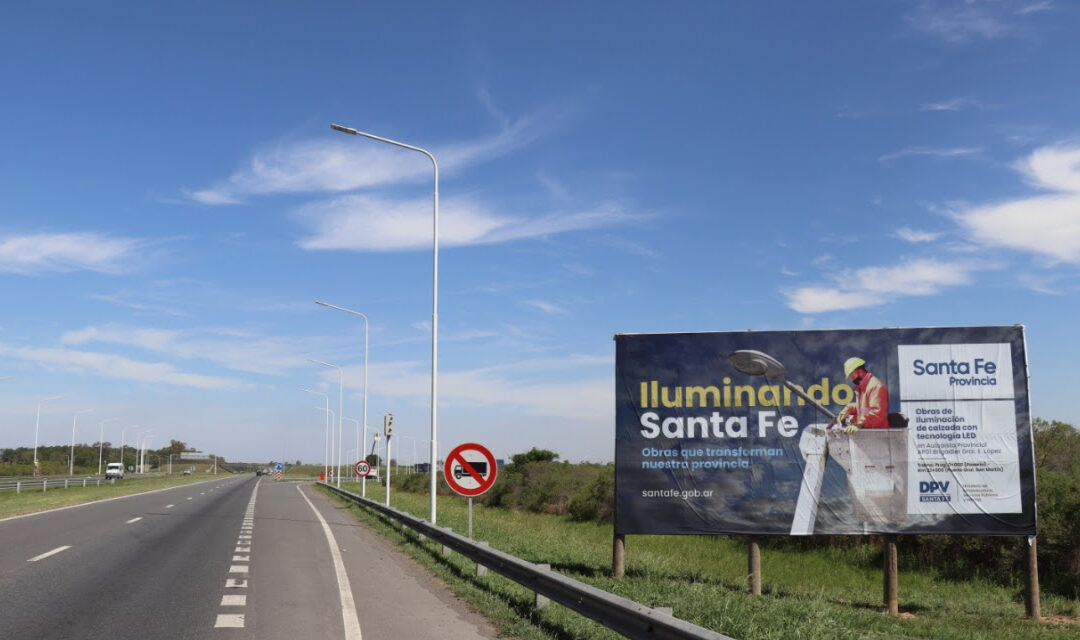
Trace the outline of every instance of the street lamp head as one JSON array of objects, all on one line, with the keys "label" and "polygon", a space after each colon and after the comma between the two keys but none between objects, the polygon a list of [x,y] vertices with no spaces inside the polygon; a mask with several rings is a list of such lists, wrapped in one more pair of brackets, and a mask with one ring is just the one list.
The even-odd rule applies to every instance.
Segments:
[{"label": "street lamp head", "polygon": [[334,130],[353,135],[359,135],[359,131],[351,128],[336,124],[330,124],[331,128]]},{"label": "street lamp head", "polygon": [[340,366],[326,362],[311,358],[307,358],[309,362],[320,365],[337,369],[338,369],[339,371],[343,369]]}]

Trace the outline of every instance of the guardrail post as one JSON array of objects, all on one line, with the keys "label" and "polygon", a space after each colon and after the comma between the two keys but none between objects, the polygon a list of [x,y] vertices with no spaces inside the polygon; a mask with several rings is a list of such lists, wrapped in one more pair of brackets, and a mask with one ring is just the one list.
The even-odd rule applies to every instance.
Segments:
[{"label": "guardrail post", "polygon": [[69,479],[65,478],[64,483],[64,487],[65,489],[69,488]]},{"label": "guardrail post", "polygon": [[[442,555],[445,556],[449,556],[451,552],[451,549],[445,545],[442,545],[441,550],[442,548]],[[448,527],[445,529],[452,532],[452,528]]]},{"label": "guardrail post", "polygon": [[[549,598],[534,591],[534,607],[538,609],[546,607],[550,602]],[[536,564],[536,567],[542,570],[550,571],[550,564]]]},{"label": "guardrail post", "polygon": [[43,479],[43,493],[47,492],[47,479]]},{"label": "guardrail post", "polygon": [[612,572],[614,578],[622,578],[625,573],[625,535],[616,533],[613,539],[613,551]]},{"label": "guardrail post", "polygon": [[[488,569],[484,566],[477,562],[476,569],[476,577],[485,577],[488,573]],[[476,545],[483,547],[488,547],[490,546],[488,542],[479,541]]]},{"label": "guardrail post", "polygon": [[16,494],[21,493],[21,481],[17,481],[16,486],[16,491],[18,493]]},{"label": "guardrail post", "polygon": [[83,487],[84,489],[87,485],[87,478],[84,478],[83,481]]}]

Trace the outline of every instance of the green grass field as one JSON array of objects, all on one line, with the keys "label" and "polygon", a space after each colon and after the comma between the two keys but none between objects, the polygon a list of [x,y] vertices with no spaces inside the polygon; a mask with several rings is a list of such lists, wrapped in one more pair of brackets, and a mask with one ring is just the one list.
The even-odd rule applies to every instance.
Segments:
[{"label": "green grass field", "polygon": [[[0,490],[0,518],[7,517],[127,495],[201,481],[210,480],[213,476],[203,473],[197,473],[186,476],[179,473],[170,476],[142,479],[129,478],[112,483],[105,483],[100,486],[89,486],[85,488],[78,486],[72,480],[72,486],[66,489],[61,486],[42,492],[41,487],[25,488],[19,494],[13,489]],[[218,474],[218,478],[226,477],[230,474]]]},{"label": "green grass field", "polygon": [[[950,581],[925,572],[900,572],[900,618],[883,614],[880,557],[868,552],[774,550],[762,545],[763,596],[747,594],[746,546],[743,540],[725,537],[673,536],[633,536],[627,538],[627,576],[617,581],[610,576],[612,526],[573,522],[562,517],[474,507],[474,539],[488,541],[494,547],[530,561],[549,563],[555,571],[650,606],[670,606],[678,617],[742,640],[925,638],[937,640],[1001,639],[1080,639],[1080,602],[1044,594],[1041,602],[1045,621],[1025,620],[1022,586],[1008,588],[977,581]],[[493,573],[477,579],[474,565],[456,554],[443,558],[437,545],[421,542],[354,506],[357,517],[399,544],[422,563],[448,581],[454,591],[495,622],[503,632],[517,638],[612,638],[621,637],[561,606],[552,605],[538,612],[531,607],[532,593]],[[439,497],[438,523],[464,534],[468,524],[465,498]],[[394,491],[391,505],[426,519],[428,511],[428,496]]]}]

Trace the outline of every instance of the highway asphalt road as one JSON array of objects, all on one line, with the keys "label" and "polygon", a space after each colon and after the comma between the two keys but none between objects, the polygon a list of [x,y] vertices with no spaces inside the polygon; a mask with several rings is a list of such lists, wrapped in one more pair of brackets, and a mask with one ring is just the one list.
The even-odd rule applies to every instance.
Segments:
[{"label": "highway asphalt road", "polygon": [[409,638],[488,639],[497,637],[493,627],[454,598],[442,584],[308,485],[247,476],[218,476],[212,481],[0,521],[0,636],[13,639],[156,638],[360,639]]}]

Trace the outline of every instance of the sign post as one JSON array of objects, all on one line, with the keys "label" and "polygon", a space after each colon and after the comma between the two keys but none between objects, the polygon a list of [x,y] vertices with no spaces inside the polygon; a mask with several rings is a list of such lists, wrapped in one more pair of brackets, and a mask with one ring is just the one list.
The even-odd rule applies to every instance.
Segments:
[{"label": "sign post", "polygon": [[497,468],[494,456],[486,447],[475,443],[465,443],[454,448],[447,457],[444,466],[444,476],[448,485],[452,490],[468,499],[468,537],[472,539],[472,498],[486,492],[493,485],[497,475]]}]

